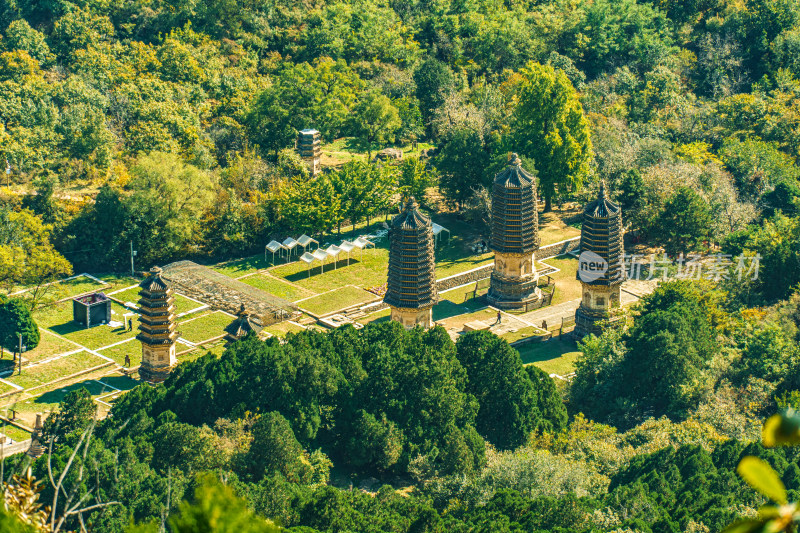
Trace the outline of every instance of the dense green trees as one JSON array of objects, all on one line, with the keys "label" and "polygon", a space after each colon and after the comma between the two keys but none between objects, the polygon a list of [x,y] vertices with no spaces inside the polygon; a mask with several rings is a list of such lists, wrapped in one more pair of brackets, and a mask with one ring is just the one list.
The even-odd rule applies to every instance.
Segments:
[{"label": "dense green trees", "polygon": [[24,301],[18,298],[6,299],[0,296],[0,349],[9,351],[15,354],[20,353],[20,346],[24,347],[29,350],[36,348],[40,340],[40,333],[37,325],[32,317],[29,305]]},{"label": "dense green trees", "polygon": [[561,193],[578,190],[588,173],[592,154],[589,126],[577,97],[577,93],[564,72],[545,65],[531,64],[520,72],[521,78],[517,88],[518,104],[514,111],[511,136],[518,152],[534,160],[539,178],[539,187],[546,203],[545,210],[550,210],[553,198],[557,191]]}]

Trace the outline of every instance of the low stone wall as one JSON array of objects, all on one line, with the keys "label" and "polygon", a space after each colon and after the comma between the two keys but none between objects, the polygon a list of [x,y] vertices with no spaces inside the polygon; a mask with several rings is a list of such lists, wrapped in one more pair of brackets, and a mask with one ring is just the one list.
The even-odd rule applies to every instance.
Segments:
[{"label": "low stone wall", "polygon": [[580,237],[574,237],[574,238],[547,245],[540,248],[534,253],[537,260],[543,259],[560,255],[577,250],[580,245]]},{"label": "low stone wall", "polygon": [[488,264],[465,272],[437,280],[437,291],[442,292],[472,282],[490,277],[494,268],[494,264]]}]

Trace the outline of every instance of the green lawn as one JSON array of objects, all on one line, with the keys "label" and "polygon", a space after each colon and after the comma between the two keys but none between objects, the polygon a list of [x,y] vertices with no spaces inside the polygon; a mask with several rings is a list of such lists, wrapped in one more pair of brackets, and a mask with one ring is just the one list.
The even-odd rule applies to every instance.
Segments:
[{"label": "green lawn", "polygon": [[125,366],[125,355],[127,354],[130,358],[130,369],[141,364],[142,354],[142,349],[141,344],[135,340],[131,340],[122,344],[116,345],[99,351],[99,353],[104,356],[112,359],[121,366]]},{"label": "green lawn", "polygon": [[[127,331],[121,326],[100,325],[89,328],[83,326],[72,321],[70,313],[68,321],[49,326],[48,329],[72,341],[94,350],[125,340],[135,337],[137,332],[135,320],[134,327],[131,331]],[[122,322],[124,313],[128,313],[131,311],[113,301],[111,305],[112,315],[112,320]]]},{"label": "green lawn", "polygon": [[301,326],[291,323],[287,321],[284,321],[265,328],[264,331],[278,337],[284,337],[288,333],[296,333],[302,331],[306,329]]},{"label": "green lawn", "polygon": [[278,257],[277,252],[275,255],[275,264],[272,263],[272,254],[268,252],[266,262],[264,254],[258,254],[254,256],[221,263],[212,267],[216,271],[233,278],[238,278],[245,275],[277,265],[284,264],[285,260]]},{"label": "green lawn", "polygon": [[[564,302],[582,298],[581,297],[582,292],[580,283],[576,278],[578,264],[578,260],[574,256],[568,255],[563,255],[543,260],[546,264],[560,269],[559,271],[549,275],[555,282],[555,293],[550,305],[556,305]],[[542,269],[547,267],[540,262],[537,262],[537,268]]]},{"label": "green lawn", "polygon": [[496,311],[488,308],[472,312],[465,312],[462,306],[457,306],[448,301],[444,301],[433,307],[433,315],[434,321],[441,321],[445,327],[456,327],[460,330],[464,323],[480,320],[489,324],[493,324],[496,319]]},{"label": "green lawn", "polygon": [[263,274],[257,273],[241,279],[241,281],[256,288],[264,291],[272,295],[286,300],[292,302],[316,295],[312,291],[282,279],[276,278],[268,274]]},{"label": "green lawn", "polygon": [[35,362],[47,359],[56,355],[80,349],[77,346],[45,330],[40,330],[40,341],[37,347],[24,353],[23,359],[28,362]]},{"label": "green lawn", "polygon": [[89,353],[84,351],[57,359],[57,360],[29,367],[24,367],[21,374],[15,374],[4,379],[27,389],[40,386],[75,373],[108,363],[105,360]]},{"label": "green lawn", "polygon": [[30,433],[22,429],[17,427],[10,424],[4,424],[0,429],[0,433],[4,434],[16,442],[21,442],[30,439]]},{"label": "green lawn", "polygon": [[363,288],[379,286],[386,282],[388,263],[388,249],[380,247],[372,248],[363,251],[363,258],[360,252],[356,251],[351,252],[351,260],[348,266],[346,256],[338,261],[335,269],[332,262],[325,263],[324,267],[318,263],[309,272],[306,263],[300,261],[270,269],[269,273],[275,277],[284,279],[303,288],[318,294],[350,285],[356,285]]},{"label": "green lawn", "polygon": [[119,374],[104,376],[98,380],[88,379],[49,391],[33,398],[18,402],[11,407],[18,412],[37,413],[53,411],[69,392],[84,388],[95,398],[115,393],[117,389],[127,391],[137,386],[139,382],[126,376]]},{"label": "green lawn", "polygon": [[103,289],[108,285],[98,282],[86,276],[81,275],[72,279],[61,281],[55,287],[55,295],[57,299],[72,297],[89,292],[96,291]]},{"label": "green lawn", "polygon": [[181,337],[193,343],[198,344],[224,334],[224,328],[228,326],[233,320],[233,318],[219,311],[208,312],[197,315],[191,315],[188,319],[178,322],[177,329],[181,334]]},{"label": "green lawn", "polygon": [[509,343],[512,343],[529,337],[543,335],[542,331],[538,329],[530,326],[519,329],[518,331],[504,333],[501,337]]},{"label": "green lawn", "polygon": [[377,300],[377,296],[358,287],[352,286],[346,286],[302,301],[297,304],[299,307],[317,316],[325,315],[364,303]]},{"label": "green lawn", "polygon": [[2,382],[0,382],[0,394],[4,394],[15,391],[16,391],[20,390],[6,383]]},{"label": "green lawn", "polygon": [[[366,161],[367,153],[361,151],[353,145],[353,138],[343,137],[321,146],[322,151],[321,162],[323,166],[337,166],[352,160],[359,160]],[[415,157],[419,157],[422,150],[433,147],[433,145],[426,143],[418,143],[415,150],[411,144],[402,146],[392,147],[402,150],[404,158]],[[373,156],[379,151],[386,147],[380,147],[376,145],[373,149]]]},{"label": "green lawn", "polygon": [[474,291],[475,283],[470,284],[470,285],[453,289],[439,293],[440,301],[446,300],[460,306],[466,310],[471,311],[475,311],[488,306],[484,297],[488,291],[488,288],[483,288],[478,290],[476,296]]},{"label": "green lawn", "polygon": [[[198,308],[204,305],[176,293],[175,298],[176,314],[185,313]],[[111,297],[123,302],[136,304],[139,299],[139,287],[131,287],[121,292],[115,293]]]},{"label": "green lawn", "polygon": [[366,325],[372,323],[380,323],[385,322],[390,320],[391,310],[387,308],[377,312],[371,314],[358,320],[359,323]]},{"label": "green lawn", "polygon": [[577,351],[577,346],[574,340],[568,337],[563,337],[562,339],[554,338],[548,341],[537,343],[531,343],[519,348],[519,351],[523,364],[533,364],[549,374],[554,373],[564,376],[574,371],[574,364],[581,352]]}]

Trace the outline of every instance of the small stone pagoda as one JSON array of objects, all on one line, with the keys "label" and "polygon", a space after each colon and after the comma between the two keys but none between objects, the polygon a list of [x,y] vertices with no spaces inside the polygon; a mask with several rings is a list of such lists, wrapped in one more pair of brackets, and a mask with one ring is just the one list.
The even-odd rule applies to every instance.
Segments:
[{"label": "small stone pagoda", "polygon": [[159,383],[164,381],[177,363],[175,343],[179,335],[175,330],[175,303],[174,292],[162,277],[162,269],[158,267],[153,267],[148,275],[139,286],[140,333],[135,337],[142,343],[142,361],[139,371],[139,375],[142,380],[151,383]]},{"label": "small stone pagoda", "polygon": [[521,162],[517,154],[510,154],[508,166],[494,179],[492,194],[492,234],[490,247],[495,253],[495,262],[487,298],[490,305],[503,309],[520,308],[538,300],[542,297],[538,284],[538,275],[535,265],[535,252],[539,249],[538,220],[535,177],[521,166]]},{"label": "small stone pagoda", "polygon": [[578,271],[577,278],[582,284],[582,300],[575,314],[575,325],[574,336],[579,339],[591,333],[598,334],[602,333],[601,322],[622,325],[622,317],[619,312],[621,308],[621,287],[625,277],[622,221],[620,207],[608,198],[605,189],[605,184],[601,182],[597,199],[586,206],[583,213]]},{"label": "small stone pagoda", "polygon": [[296,143],[296,148],[301,158],[305,161],[309,168],[312,177],[318,175],[321,170],[320,162],[321,152],[321,139],[319,131],[312,129],[304,129],[299,132]]},{"label": "small stone pagoda", "polygon": [[231,343],[246,336],[251,332],[258,336],[262,333],[263,327],[250,313],[246,311],[244,304],[242,304],[239,310],[237,318],[225,328],[225,339]]},{"label": "small stone pagoda", "polygon": [[432,307],[438,300],[435,271],[434,238],[431,220],[420,213],[416,200],[412,196],[406,204],[402,213],[394,217],[390,226],[389,241],[389,260],[387,290],[383,301],[391,307],[391,319],[400,323],[407,328],[418,326],[429,328],[433,326]]},{"label": "small stone pagoda", "polygon": [[29,456],[33,458],[37,458],[44,454],[45,450],[44,444],[42,441],[43,431],[42,414],[38,413],[36,415],[35,423],[31,437],[31,443],[29,448],[26,453]]}]

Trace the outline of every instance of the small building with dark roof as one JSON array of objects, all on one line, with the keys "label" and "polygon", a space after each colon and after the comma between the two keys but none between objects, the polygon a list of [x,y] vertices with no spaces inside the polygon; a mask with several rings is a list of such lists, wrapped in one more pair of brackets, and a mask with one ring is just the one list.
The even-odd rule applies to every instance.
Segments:
[{"label": "small building with dark roof", "polygon": [[622,325],[621,306],[621,287],[625,279],[622,219],[620,207],[608,198],[604,183],[601,181],[597,199],[590,203],[584,208],[578,269],[576,276],[582,287],[582,299],[579,307],[576,311],[574,337],[581,338],[591,333],[598,334],[602,333],[602,323]]},{"label": "small building with dark roof", "polygon": [[510,154],[508,166],[496,176],[492,188],[492,234],[490,247],[495,253],[495,263],[487,299],[491,305],[502,309],[520,308],[538,300],[542,297],[538,284],[538,275],[535,265],[535,252],[539,249],[538,219],[535,176],[523,168],[517,154]]},{"label": "small building with dark roof", "polygon": [[401,323],[407,328],[418,326],[429,328],[433,326],[432,308],[438,301],[435,269],[434,238],[431,220],[420,212],[415,200],[412,196],[407,202],[402,213],[392,219],[389,234],[389,258],[387,288],[383,301],[391,307],[391,319]]},{"label": "small building with dark roof", "polygon": [[108,324],[111,320],[111,300],[102,292],[91,294],[74,298],[73,301],[73,320],[78,323],[87,327],[91,327],[102,324]]},{"label": "small building with dark roof", "polygon": [[225,339],[232,342],[240,339],[253,332],[257,336],[261,334],[263,327],[258,320],[246,311],[244,304],[242,304],[237,317],[225,328]]},{"label": "small building with dark roof", "polygon": [[142,343],[142,361],[139,371],[140,378],[144,381],[152,383],[159,383],[165,380],[177,363],[175,344],[179,335],[176,330],[175,299],[173,290],[162,277],[162,269],[154,266],[139,286],[139,304],[140,317],[139,333],[136,338]]}]

